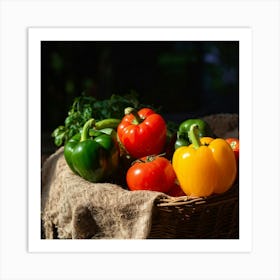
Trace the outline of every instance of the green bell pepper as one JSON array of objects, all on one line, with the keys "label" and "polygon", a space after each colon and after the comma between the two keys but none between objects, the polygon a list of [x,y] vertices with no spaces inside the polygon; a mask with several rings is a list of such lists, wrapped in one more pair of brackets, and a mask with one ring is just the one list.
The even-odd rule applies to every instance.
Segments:
[{"label": "green bell pepper", "polygon": [[194,124],[198,125],[199,132],[198,134],[199,138],[207,136],[211,137],[215,137],[208,123],[201,119],[189,119],[184,121],[179,125],[179,127],[177,133],[177,138],[175,144],[175,149],[176,149],[182,146],[187,146],[191,144],[192,143],[189,137],[189,135],[190,127]]},{"label": "green bell pepper", "polygon": [[110,179],[117,169],[118,168],[120,153],[118,144],[116,138],[116,132],[112,129],[107,129],[111,127],[116,127],[116,123],[120,120],[108,119],[95,123],[95,119],[89,119],[84,125],[81,133],[78,133],[69,140],[64,147],[64,156],[68,165],[73,172],[85,179],[91,182],[103,182]]}]

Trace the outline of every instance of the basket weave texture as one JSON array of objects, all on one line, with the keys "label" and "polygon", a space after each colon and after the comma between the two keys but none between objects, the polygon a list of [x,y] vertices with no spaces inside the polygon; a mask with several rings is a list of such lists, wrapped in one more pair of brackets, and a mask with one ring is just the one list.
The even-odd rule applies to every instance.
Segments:
[{"label": "basket weave texture", "polygon": [[183,239],[239,239],[239,186],[237,182],[228,192],[220,195],[213,195],[207,198],[193,198],[189,197],[167,198],[160,198],[155,201],[155,206],[153,209],[151,230],[148,238],[156,239],[160,238]]}]

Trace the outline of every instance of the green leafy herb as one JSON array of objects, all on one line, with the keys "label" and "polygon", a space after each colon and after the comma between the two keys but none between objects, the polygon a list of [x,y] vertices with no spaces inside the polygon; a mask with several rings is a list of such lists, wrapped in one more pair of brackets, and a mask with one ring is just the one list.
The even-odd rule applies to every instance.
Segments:
[{"label": "green leafy herb", "polygon": [[60,146],[65,144],[69,139],[80,131],[87,120],[93,118],[97,121],[109,118],[116,118],[120,119],[123,117],[125,108],[128,107],[140,108],[142,105],[139,103],[137,94],[134,91],[129,94],[123,95],[112,95],[109,99],[99,100],[91,96],[87,96],[83,93],[82,95],[75,98],[72,105],[69,110],[68,115],[65,120],[64,125],[60,125],[52,132],[52,136],[54,140],[55,145],[59,147]]}]

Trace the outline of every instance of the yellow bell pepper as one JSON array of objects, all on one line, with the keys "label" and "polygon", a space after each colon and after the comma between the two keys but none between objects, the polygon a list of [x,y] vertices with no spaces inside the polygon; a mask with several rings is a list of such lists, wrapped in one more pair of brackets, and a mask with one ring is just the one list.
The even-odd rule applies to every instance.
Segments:
[{"label": "yellow bell pepper", "polygon": [[199,133],[198,126],[194,124],[190,129],[189,136],[191,140],[192,144],[188,146],[182,146],[175,151],[172,159],[172,163],[180,185],[186,195],[195,196],[208,196],[215,193],[218,194],[223,193],[230,189],[236,179],[237,169],[235,157],[231,147],[224,139],[219,138],[215,139],[208,137],[199,138],[198,133]]}]

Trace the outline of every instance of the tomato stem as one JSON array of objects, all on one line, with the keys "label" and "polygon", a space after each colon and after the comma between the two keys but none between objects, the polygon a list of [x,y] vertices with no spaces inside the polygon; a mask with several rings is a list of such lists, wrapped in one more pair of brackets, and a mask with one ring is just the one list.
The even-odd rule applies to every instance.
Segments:
[{"label": "tomato stem", "polygon": [[237,142],[235,140],[230,143],[230,144],[233,150],[234,149],[235,149],[237,145]]},{"label": "tomato stem", "polygon": [[132,114],[133,114],[133,115],[135,118],[135,124],[140,124],[143,120],[139,115],[136,109],[131,107],[129,107],[125,108],[125,112],[124,110],[125,115]]},{"label": "tomato stem", "polygon": [[136,160],[132,162],[132,165],[136,163],[140,163],[140,162],[142,163],[151,162],[157,158],[158,157],[162,157],[166,155],[166,153],[162,153],[157,155],[155,154],[146,156],[145,159],[145,160],[141,158],[137,159]]},{"label": "tomato stem", "polygon": [[163,153],[156,155],[159,157],[164,157],[166,154],[166,152],[163,152]]},{"label": "tomato stem", "polygon": [[136,163],[145,163],[146,161],[142,159],[137,159],[135,160],[130,164],[133,165]]},{"label": "tomato stem", "polygon": [[202,145],[200,141],[199,132],[199,128],[197,124],[193,124],[193,126],[192,124],[188,133],[189,138],[193,145],[195,149],[197,149]]}]

